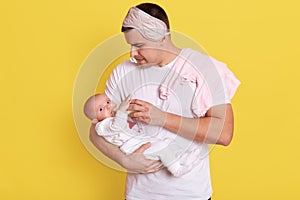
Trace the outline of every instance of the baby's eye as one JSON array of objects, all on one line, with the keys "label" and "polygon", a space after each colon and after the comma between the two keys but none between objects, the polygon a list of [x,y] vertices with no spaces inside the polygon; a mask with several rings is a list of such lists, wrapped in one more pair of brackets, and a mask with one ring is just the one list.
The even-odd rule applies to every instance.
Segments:
[{"label": "baby's eye", "polygon": [[108,99],[107,104],[110,104],[110,101]]},{"label": "baby's eye", "polygon": [[101,106],[99,110],[101,111],[99,112],[103,111],[103,109]]}]

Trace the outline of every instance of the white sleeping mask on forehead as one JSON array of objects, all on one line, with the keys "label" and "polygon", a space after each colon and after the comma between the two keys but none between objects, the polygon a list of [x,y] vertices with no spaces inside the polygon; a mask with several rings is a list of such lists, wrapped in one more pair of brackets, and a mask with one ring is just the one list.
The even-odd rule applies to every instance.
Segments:
[{"label": "white sleeping mask on forehead", "polygon": [[162,21],[137,8],[138,7],[132,7],[128,12],[123,22],[122,26],[124,27],[128,27],[136,29],[145,39],[156,42],[161,41],[165,36],[170,34],[165,23]]}]

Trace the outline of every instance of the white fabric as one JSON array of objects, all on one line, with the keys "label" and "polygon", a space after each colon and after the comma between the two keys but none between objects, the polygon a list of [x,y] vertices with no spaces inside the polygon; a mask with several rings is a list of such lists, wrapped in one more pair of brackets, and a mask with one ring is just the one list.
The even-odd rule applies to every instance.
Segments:
[{"label": "white fabric", "polygon": [[[167,169],[163,169],[155,173],[147,174],[128,174],[126,185],[126,199],[129,200],[184,200],[206,200],[212,195],[212,190],[210,177],[209,158],[207,144],[196,144],[190,141],[184,139],[160,127],[142,125],[143,131],[162,140],[169,140],[173,141],[177,144],[184,146],[187,154],[194,145],[198,147],[199,155],[194,158],[196,162],[195,167],[186,174],[180,177],[172,176]],[[170,94],[167,99],[161,99],[159,89],[162,83],[166,78],[169,73],[172,66],[168,66],[160,67],[156,66],[144,68],[138,67],[129,61],[125,61],[116,67],[108,80],[105,94],[115,102],[119,103],[129,94],[133,94],[132,99],[136,98],[144,100],[149,102],[161,109],[168,112],[191,118],[194,116],[191,106],[193,102],[197,82],[189,81],[183,81],[170,91]],[[212,95],[220,96],[224,97],[224,91],[226,94],[226,89],[220,84],[215,86],[216,92]],[[197,66],[201,72],[203,67],[207,70],[205,62],[200,62]],[[193,51],[193,56],[204,58],[208,57]],[[220,98],[219,102],[215,101],[210,105],[225,103],[224,98]],[[168,145],[172,148],[172,145]]]},{"label": "white fabric", "polygon": [[162,40],[165,36],[169,34],[166,24],[162,21],[137,8],[138,7],[132,7],[128,12],[123,22],[122,26],[124,27],[128,27],[136,29],[145,39],[156,42]]},{"label": "white fabric", "polygon": [[166,166],[173,175],[177,177],[181,176],[189,172],[193,168],[197,162],[195,159],[188,159],[199,156],[200,152],[196,146],[192,149],[187,152],[185,152],[184,140],[182,146],[178,141],[177,143],[173,142],[170,145],[170,140],[161,140],[150,136],[145,133],[140,133],[137,128],[130,129],[127,120],[127,114],[117,110],[116,116],[107,118],[97,123],[95,128],[98,135],[102,136],[109,142],[115,145],[119,146],[121,151],[128,155],[132,153],[142,145],[148,143],[146,142],[151,142],[151,147],[147,149],[144,153],[145,157],[149,159],[156,160],[161,160],[164,166]]}]

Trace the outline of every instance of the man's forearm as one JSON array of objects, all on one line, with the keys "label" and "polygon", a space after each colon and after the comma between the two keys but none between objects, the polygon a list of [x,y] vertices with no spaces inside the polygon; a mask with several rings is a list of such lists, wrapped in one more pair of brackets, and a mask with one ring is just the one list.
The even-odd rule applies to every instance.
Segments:
[{"label": "man's forearm", "polygon": [[225,105],[225,104],[216,107],[210,110],[206,116],[201,118],[187,118],[176,115],[167,112],[166,119],[163,127],[170,131],[188,139],[201,143],[218,144],[227,146],[231,141],[233,133],[233,117],[231,107],[230,105]]},{"label": "man's forearm", "polygon": [[122,158],[124,155],[119,148],[119,147],[112,144],[106,141],[105,140],[103,137],[97,135],[96,130],[95,132],[95,127],[93,124],[90,129],[90,140],[98,150],[99,150],[105,155],[108,157],[121,165]]},{"label": "man's forearm", "polygon": [[115,161],[130,172],[133,173],[152,173],[158,171],[161,167],[161,162],[156,160],[149,160],[144,157],[143,152],[151,146],[151,144],[149,143],[142,145],[133,153],[129,155],[126,155],[116,146],[107,142],[103,137],[98,136],[95,130],[95,126],[93,125],[90,129],[90,139],[94,146],[99,150],[105,155],[111,159]]}]

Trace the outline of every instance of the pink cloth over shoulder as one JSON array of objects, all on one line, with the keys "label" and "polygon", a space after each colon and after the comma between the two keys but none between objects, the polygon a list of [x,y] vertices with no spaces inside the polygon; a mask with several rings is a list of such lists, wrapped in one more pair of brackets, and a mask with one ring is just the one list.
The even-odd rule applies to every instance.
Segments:
[{"label": "pink cloth over shoulder", "polygon": [[240,82],[228,68],[225,64],[209,56],[200,53],[191,49],[182,49],[173,66],[167,76],[163,81],[159,88],[159,94],[160,98],[166,100],[170,95],[182,81],[194,84],[195,88],[191,107],[194,117],[201,117],[213,106],[214,106],[226,103],[230,103],[231,98],[233,97],[240,83]]}]

